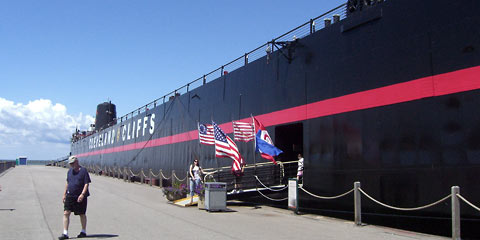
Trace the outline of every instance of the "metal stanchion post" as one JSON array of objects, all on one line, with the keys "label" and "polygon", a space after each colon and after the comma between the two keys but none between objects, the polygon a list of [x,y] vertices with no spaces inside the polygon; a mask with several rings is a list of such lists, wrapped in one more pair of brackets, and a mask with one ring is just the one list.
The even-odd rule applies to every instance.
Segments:
[{"label": "metal stanchion post", "polygon": [[460,240],[461,238],[460,215],[460,204],[459,200],[457,196],[460,192],[460,188],[457,186],[453,186],[451,189],[451,205],[452,225],[452,240]]},{"label": "metal stanchion post", "polygon": [[141,169],[140,176],[141,184],[142,184],[146,183],[143,181],[145,181],[144,176],[144,172],[142,167]]},{"label": "metal stanchion post", "polygon": [[149,185],[152,186],[152,181],[153,183],[152,178],[152,170],[150,167],[149,172]]},{"label": "metal stanchion post", "polygon": [[189,172],[190,171],[187,171],[186,180],[186,188],[189,189],[190,189],[189,173]]},{"label": "metal stanchion post", "polygon": [[361,224],[361,194],[359,190],[361,185],[360,182],[355,182],[354,185],[354,212],[355,212],[354,216],[355,224],[358,226],[362,225]]},{"label": "metal stanchion post", "polygon": [[160,169],[159,172],[159,187],[162,188],[163,186],[163,176],[162,169]]},{"label": "metal stanchion post", "polygon": [[131,176],[130,172],[131,174],[131,167],[129,167],[128,178],[128,182],[132,182]]},{"label": "metal stanchion post", "polygon": [[128,168],[124,167],[123,176],[124,181],[128,180],[127,179],[127,169]]},{"label": "metal stanchion post", "polygon": [[171,178],[172,186],[173,188],[175,180],[174,174],[175,176],[175,170],[172,170]]},{"label": "metal stanchion post", "polygon": [[288,179],[288,208],[294,210],[295,214],[297,214],[299,213],[298,200],[298,182],[296,178],[292,178]]}]

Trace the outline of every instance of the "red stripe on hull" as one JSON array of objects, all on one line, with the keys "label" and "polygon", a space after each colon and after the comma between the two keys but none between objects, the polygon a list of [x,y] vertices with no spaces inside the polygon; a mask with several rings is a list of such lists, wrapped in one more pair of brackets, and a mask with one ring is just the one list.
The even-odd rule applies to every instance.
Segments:
[{"label": "red stripe on hull", "polygon": [[[480,66],[477,66],[452,72],[441,74],[383,87],[324,100],[313,103],[256,116],[254,116],[263,123],[265,127],[270,126],[300,121],[343,113],[377,107],[412,101],[424,98],[439,96],[473,90],[480,89]],[[194,140],[198,139],[198,133],[196,129],[188,132],[137,143],[90,152],[76,155],[79,157],[118,152],[128,151],[137,149],[153,147]],[[231,121],[218,126],[226,133],[233,133]],[[237,121],[250,121],[251,118],[244,118]]]}]

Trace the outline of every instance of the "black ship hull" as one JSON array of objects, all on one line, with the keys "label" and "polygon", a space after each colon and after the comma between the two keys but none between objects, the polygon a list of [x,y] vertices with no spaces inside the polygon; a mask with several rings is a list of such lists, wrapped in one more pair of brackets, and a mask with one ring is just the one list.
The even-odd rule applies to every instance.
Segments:
[{"label": "black ship hull", "polygon": [[[455,1],[420,1],[392,0],[350,15],[345,19],[299,40],[280,51],[276,51],[201,86],[156,106],[93,135],[72,144],[72,154],[78,155],[82,164],[115,167],[130,167],[135,171],[146,169],[169,171],[174,170],[183,177],[194,156],[198,156],[204,167],[228,166],[232,161],[215,159],[214,147],[198,144],[197,123],[210,123],[213,118],[228,134],[232,132],[231,120],[248,120],[251,114],[264,123],[277,147],[286,152],[278,157],[282,161],[294,160],[296,153],[303,152],[305,159],[304,188],[320,195],[334,195],[352,189],[354,181],[360,181],[363,189],[378,200],[395,206],[414,207],[433,202],[449,194],[451,186],[460,186],[462,195],[476,203],[480,202],[480,186],[477,181],[480,170],[480,116],[477,112],[480,101],[480,2],[475,0]],[[385,218],[395,225],[402,219],[415,222],[436,220],[447,227],[438,227],[437,234],[450,235],[450,205],[448,201],[434,207],[412,213],[406,213],[388,210],[372,202],[364,200],[362,206],[366,222],[378,222]],[[299,194],[300,208],[351,218],[353,197],[348,197],[334,201],[321,201],[304,194]],[[469,207],[462,207],[462,228],[467,236],[480,237],[480,231],[473,226],[480,224],[479,214]],[[253,163],[254,152],[250,143],[238,143],[240,152],[249,165]]]}]

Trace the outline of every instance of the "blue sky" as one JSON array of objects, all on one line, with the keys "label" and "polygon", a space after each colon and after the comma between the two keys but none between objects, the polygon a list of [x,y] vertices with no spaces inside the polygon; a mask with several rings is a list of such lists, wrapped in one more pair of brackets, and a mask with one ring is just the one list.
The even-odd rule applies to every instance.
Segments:
[{"label": "blue sky", "polygon": [[59,157],[69,152],[68,135],[79,125],[85,128],[94,116],[97,104],[109,100],[116,104],[118,116],[123,115],[197,78],[303,23],[345,2],[341,1],[155,1],[108,0],[62,1],[31,1],[0,1],[0,160],[26,155],[33,159],[47,159]]}]

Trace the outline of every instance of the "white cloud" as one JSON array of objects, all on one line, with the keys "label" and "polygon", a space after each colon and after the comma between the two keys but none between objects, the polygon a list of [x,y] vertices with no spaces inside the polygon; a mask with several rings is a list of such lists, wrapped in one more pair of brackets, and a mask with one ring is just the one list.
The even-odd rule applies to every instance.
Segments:
[{"label": "white cloud", "polygon": [[49,99],[42,99],[31,101],[28,104],[16,103],[0,97],[0,159],[16,158],[21,155],[26,155],[31,159],[49,159],[58,157],[69,154],[70,142],[70,138],[76,127],[83,129],[87,129],[94,120],[93,116],[78,114],[77,116],[69,115],[65,106],[59,103],[53,104]]}]

